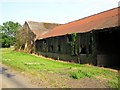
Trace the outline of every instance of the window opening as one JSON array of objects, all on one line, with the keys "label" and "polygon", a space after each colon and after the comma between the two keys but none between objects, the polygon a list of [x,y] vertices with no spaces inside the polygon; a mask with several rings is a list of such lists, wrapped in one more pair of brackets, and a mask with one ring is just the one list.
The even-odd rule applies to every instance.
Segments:
[{"label": "window opening", "polygon": [[51,50],[52,52],[53,50],[53,45],[50,46]]},{"label": "window opening", "polygon": [[81,54],[86,54],[86,47],[83,45],[81,45]]},{"label": "window opening", "polygon": [[62,46],[58,45],[58,52],[61,52],[61,47]]}]

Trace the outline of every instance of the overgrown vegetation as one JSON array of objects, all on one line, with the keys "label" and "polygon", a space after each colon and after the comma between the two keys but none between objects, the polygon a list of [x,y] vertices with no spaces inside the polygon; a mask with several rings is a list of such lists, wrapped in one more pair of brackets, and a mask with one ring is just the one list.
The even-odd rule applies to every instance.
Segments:
[{"label": "overgrown vegetation", "polygon": [[15,50],[22,51],[26,52],[31,53],[33,49],[33,43],[35,36],[32,32],[32,31],[25,28],[21,28],[20,30],[16,32],[16,39],[15,46]]},{"label": "overgrown vegetation", "polygon": [[[101,81],[103,81],[107,83],[109,87],[116,88],[118,88],[118,73],[114,71],[107,69],[99,67],[92,66],[88,65],[75,64],[69,63],[65,63],[52,60],[51,60],[44,58],[37,57],[32,55],[21,52],[17,52],[10,49],[8,49],[4,48],[3,50],[2,48],[2,60],[3,64],[9,65],[11,67],[15,69],[23,72],[27,72],[28,73],[36,76],[39,75],[39,78],[40,76],[42,80],[45,77],[46,73],[55,73],[63,75],[68,75],[66,76],[71,77],[75,79],[79,79],[87,77],[88,78],[92,78],[97,79]],[[49,78],[48,76],[47,78]]]},{"label": "overgrown vegetation", "polygon": [[77,55],[78,54],[77,50],[79,50],[75,48],[78,47],[76,41],[77,43],[77,33],[74,33],[69,36],[71,36],[71,40],[70,44],[72,51],[72,55]]}]

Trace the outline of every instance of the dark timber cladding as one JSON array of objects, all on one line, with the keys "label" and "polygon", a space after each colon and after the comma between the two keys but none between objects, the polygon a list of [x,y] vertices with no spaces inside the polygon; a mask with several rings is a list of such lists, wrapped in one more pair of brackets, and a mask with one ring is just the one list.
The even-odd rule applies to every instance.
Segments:
[{"label": "dark timber cladding", "polygon": [[58,26],[54,28],[45,34],[37,38],[36,43],[35,41],[36,51],[39,54],[45,55],[44,56],[67,61],[75,62],[83,64],[87,64],[85,63],[101,66],[119,66],[118,59],[120,59],[120,54],[119,56],[120,50],[120,46],[119,42],[120,36],[120,25],[118,25],[118,13],[119,7],[99,13],[85,18],[68,23],[64,24],[65,25]]}]

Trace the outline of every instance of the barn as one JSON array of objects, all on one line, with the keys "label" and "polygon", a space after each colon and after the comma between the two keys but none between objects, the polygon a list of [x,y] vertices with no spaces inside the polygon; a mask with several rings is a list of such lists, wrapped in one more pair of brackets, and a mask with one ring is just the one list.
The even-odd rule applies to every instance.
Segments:
[{"label": "barn", "polygon": [[118,22],[119,17],[118,19],[119,14],[118,11],[119,11],[119,7],[118,7],[93,15],[77,20],[67,23],[63,25],[58,26],[54,28],[46,33],[36,38],[35,45],[35,52],[39,54],[43,55],[47,57],[53,58],[57,60],[60,60],[72,62],[83,64],[90,64],[100,66],[120,66],[120,65],[118,62],[120,59],[120,46],[119,42],[120,36],[120,26]]},{"label": "barn", "polygon": [[51,23],[42,22],[30,21],[25,21],[24,25],[23,26],[17,33],[16,40],[17,38],[16,43],[16,50],[17,48],[20,52],[21,50],[29,53],[30,53],[34,51],[34,43],[36,39],[37,38],[42,35],[46,33],[55,27],[61,24]]}]

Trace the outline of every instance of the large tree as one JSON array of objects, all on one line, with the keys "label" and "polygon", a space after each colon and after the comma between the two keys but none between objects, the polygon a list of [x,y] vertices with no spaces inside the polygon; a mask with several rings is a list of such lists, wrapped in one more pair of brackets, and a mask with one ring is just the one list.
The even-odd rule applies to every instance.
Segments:
[{"label": "large tree", "polygon": [[0,37],[1,35],[0,39],[0,43],[2,43],[2,47],[11,47],[9,46],[14,45],[15,41],[15,37],[17,30],[21,28],[21,26],[18,22],[14,23],[13,21],[7,21],[9,22],[5,22],[1,25],[0,26]]}]

